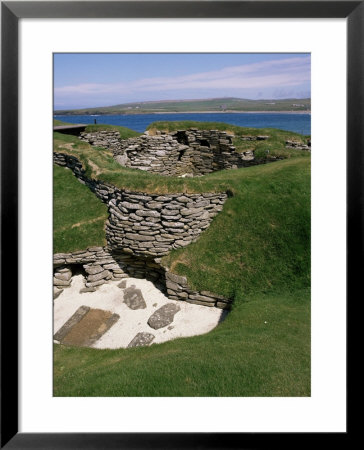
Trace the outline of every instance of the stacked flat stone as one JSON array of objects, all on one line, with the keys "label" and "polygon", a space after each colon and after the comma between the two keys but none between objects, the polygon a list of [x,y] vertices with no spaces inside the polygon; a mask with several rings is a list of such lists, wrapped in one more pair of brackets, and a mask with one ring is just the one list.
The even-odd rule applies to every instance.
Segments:
[{"label": "stacked flat stone", "polygon": [[[237,152],[232,143],[232,136],[226,132],[217,130],[199,130],[195,127],[187,130],[180,130],[168,133],[158,131],[155,136],[144,135],[134,138],[121,140],[118,132],[102,131],[90,133],[81,133],[80,139],[96,146],[100,146],[112,150],[115,160],[123,166],[168,176],[199,176],[220,170],[237,168],[266,163],[275,159],[268,159],[264,158],[256,159],[253,151],[243,152]],[[252,136],[247,135],[240,138],[244,141],[268,140],[269,136],[264,135]]]},{"label": "stacked flat stone", "polygon": [[[85,287],[80,292],[91,292],[96,290],[99,286],[112,280],[118,280],[129,277],[147,279],[153,282],[172,300],[186,301],[190,303],[211,307],[216,307],[222,309],[230,309],[232,301],[220,295],[207,291],[197,291],[190,288],[187,281],[186,277],[180,276],[168,271],[160,262],[158,258],[152,258],[138,257],[119,251],[113,251],[110,247],[91,247],[85,250],[69,253],[63,253],[55,254],[53,258],[53,263],[55,268],[54,287],[58,296],[66,285],[70,285],[71,281],[71,267],[74,265],[82,265],[86,274]],[[62,280],[67,282],[60,285],[58,280],[65,277],[58,275],[67,273],[67,280]]]},{"label": "stacked flat stone", "polygon": [[104,130],[103,131],[91,132],[81,132],[79,137],[81,141],[87,142],[93,146],[105,148],[112,150],[116,149],[120,147],[120,134],[118,131]]},{"label": "stacked flat stone", "polygon": [[135,255],[156,256],[163,256],[167,254],[173,249],[183,247],[196,240],[199,236],[210,224],[217,213],[221,211],[227,198],[227,193],[214,193],[192,194],[181,193],[160,195],[156,194],[148,194],[126,190],[122,190],[108,184],[87,178],[80,162],[75,157],[55,152],[54,162],[70,168],[81,182],[86,185],[104,202],[108,205],[109,218],[106,224],[106,238],[109,246],[115,250],[121,250]]},{"label": "stacked flat stone", "polygon": [[121,252],[114,252],[111,248],[107,247],[91,247],[85,250],[69,253],[62,253],[54,254],[53,259],[53,264],[56,269],[62,268],[66,265],[82,265],[86,274],[86,288],[95,288],[111,280],[119,280],[131,276],[135,278],[145,278],[152,281],[164,280],[164,269],[153,260],[145,258],[143,259],[138,259],[129,254]]},{"label": "stacked flat stone", "polygon": [[63,290],[71,285],[71,281],[72,273],[70,269],[66,267],[62,266],[61,267],[57,267],[54,271],[54,276],[53,280],[54,292],[53,298],[56,299],[63,291]]},{"label": "stacked flat stone", "polygon": [[189,147],[180,143],[169,135],[162,135],[152,136],[142,135],[142,136],[121,141],[120,149],[114,149],[114,157],[121,165],[132,168],[156,173],[167,176],[176,176],[181,175],[187,172],[192,174],[193,168],[189,160],[188,155],[184,154]]},{"label": "stacked flat stone", "polygon": [[215,307],[229,310],[231,307],[232,301],[218,294],[215,294],[209,291],[197,291],[192,289],[188,286],[187,277],[177,275],[171,272],[166,271],[165,275],[167,292],[169,299],[175,300],[186,301],[190,303],[210,307]]},{"label": "stacked flat stone", "polygon": [[225,132],[216,130],[200,130],[192,128],[188,130],[180,130],[168,133],[157,132],[157,136],[150,136],[146,135],[121,141],[121,147],[114,149],[114,157],[121,165],[160,174],[165,176],[204,175],[219,170],[247,166],[254,160],[254,154],[247,155],[237,152],[232,144],[232,136]]},{"label": "stacked flat stone", "polygon": [[221,209],[227,198],[227,193],[183,194],[167,194],[161,195],[137,193],[125,190],[116,194],[116,198],[112,199],[109,204],[110,216],[106,226],[106,237],[109,244],[113,249],[119,249],[136,255],[155,256],[159,257],[168,254],[170,250],[186,246],[197,239],[202,232],[209,226],[212,220]]},{"label": "stacked flat stone", "polygon": [[75,252],[54,255],[54,267],[58,270],[76,264],[82,264],[86,274],[86,283],[83,292],[94,291],[99,286],[111,280],[117,280],[128,276],[150,279],[163,289],[167,289],[167,279],[170,298],[176,300],[182,300],[198,304],[226,309],[230,307],[232,301],[206,291],[199,292],[190,289],[187,283],[173,281],[173,274],[167,273],[165,268],[160,265],[159,257],[167,254],[171,249],[183,247],[196,240],[203,230],[207,228],[216,214],[221,211],[227,198],[227,193],[182,194],[148,194],[119,189],[106,183],[90,179],[86,176],[81,163],[75,156],[54,152],[54,163],[71,169],[80,182],[88,186],[109,208],[109,218],[106,231],[108,247],[94,247]]}]

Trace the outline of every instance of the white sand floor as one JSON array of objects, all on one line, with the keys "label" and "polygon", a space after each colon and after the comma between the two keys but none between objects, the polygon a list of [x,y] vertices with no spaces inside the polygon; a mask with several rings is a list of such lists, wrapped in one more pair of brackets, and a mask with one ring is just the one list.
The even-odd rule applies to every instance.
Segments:
[{"label": "white sand floor", "polygon": [[[170,300],[147,279],[126,278],[126,287],[134,286],[142,292],[147,307],[145,309],[131,310],[123,301],[123,289],[118,287],[120,281],[111,281],[99,287],[97,291],[89,293],[78,293],[84,286],[84,279],[82,275],[77,275],[72,278],[71,286],[65,289],[54,302],[54,334],[58,331],[80,306],[84,305],[92,308],[106,310],[119,315],[119,319],[92,347],[101,349],[106,348],[112,349],[119,348],[126,348],[135,336],[141,332],[152,333],[155,337],[151,345],[178,338],[204,334],[212,330],[225,316],[226,312],[216,308],[191,304],[187,302]],[[179,305],[181,309],[175,314],[173,322],[166,327],[155,330],[147,324],[149,317],[158,309],[167,303],[174,303]]]}]

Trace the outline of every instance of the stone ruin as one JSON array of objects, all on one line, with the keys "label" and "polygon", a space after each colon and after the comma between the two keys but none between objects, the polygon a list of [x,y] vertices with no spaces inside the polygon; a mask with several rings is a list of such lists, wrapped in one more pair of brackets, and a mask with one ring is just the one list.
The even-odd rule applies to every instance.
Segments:
[{"label": "stone ruin", "polygon": [[222,210],[224,204],[231,192],[204,193],[196,194],[185,193],[163,194],[149,194],[122,189],[101,181],[88,178],[79,160],[74,156],[53,152],[54,163],[60,166],[69,168],[80,182],[85,185],[102,201],[108,206],[109,217],[106,223],[105,235],[107,243],[106,247],[94,247],[70,253],[54,254],[54,298],[58,297],[64,289],[70,286],[72,276],[79,271],[85,276],[85,285],[81,293],[92,292],[110,280],[121,280],[126,277],[143,278],[151,280],[173,300],[185,301],[189,303],[223,309],[230,309],[232,300],[208,291],[196,291],[189,286],[186,278],[169,272],[162,264],[160,258],[168,254],[173,249],[182,248],[197,240],[203,231],[207,229],[216,215]]},{"label": "stone ruin", "polygon": [[[80,139],[89,143],[94,146],[98,146],[110,149],[113,153],[115,160],[123,166],[167,176],[199,176],[220,170],[238,168],[263,163],[256,160],[253,151],[237,152],[232,142],[233,135],[223,131],[215,130],[200,130],[194,128],[166,133],[158,131],[156,135],[152,136],[146,133],[138,137],[121,140],[118,132],[112,131],[86,132],[80,134]],[[269,136],[246,136],[246,140],[266,140]]]}]

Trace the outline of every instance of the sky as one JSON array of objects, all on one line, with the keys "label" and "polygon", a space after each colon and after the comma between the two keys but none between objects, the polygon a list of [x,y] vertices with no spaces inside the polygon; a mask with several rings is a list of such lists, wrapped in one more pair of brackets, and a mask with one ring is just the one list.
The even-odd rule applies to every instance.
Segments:
[{"label": "sky", "polygon": [[55,53],[54,58],[54,109],[71,109],[101,106],[110,106],[123,103],[162,100],[201,99],[210,98],[233,97],[252,99],[308,98],[311,94],[311,65],[310,54],[245,54],[241,53],[203,54],[110,54]]}]

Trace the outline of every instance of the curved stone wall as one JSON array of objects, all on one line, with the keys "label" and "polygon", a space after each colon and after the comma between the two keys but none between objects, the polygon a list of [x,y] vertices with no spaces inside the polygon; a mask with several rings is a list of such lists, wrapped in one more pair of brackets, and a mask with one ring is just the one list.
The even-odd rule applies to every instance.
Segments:
[{"label": "curved stone wall", "polygon": [[222,208],[227,197],[227,193],[209,194],[176,194],[154,195],[133,192],[124,190],[116,193],[109,203],[110,218],[106,228],[106,235],[108,243],[114,248],[132,252],[136,255],[161,256],[165,255],[172,249],[184,247],[197,239],[203,230],[209,226],[213,218]]},{"label": "curved stone wall", "polygon": [[70,168],[78,179],[87,186],[104,202],[108,205],[109,217],[106,226],[106,238],[109,246],[114,250],[118,250],[139,256],[157,257],[166,255],[173,249],[184,247],[190,243],[196,241],[200,235],[209,225],[218,212],[222,210],[223,205],[227,198],[227,193],[214,193],[192,194],[181,193],[160,195],[156,194],[148,194],[117,188],[109,184],[87,178],[80,162],[76,157],[60,153],[54,153],[54,163]]}]

